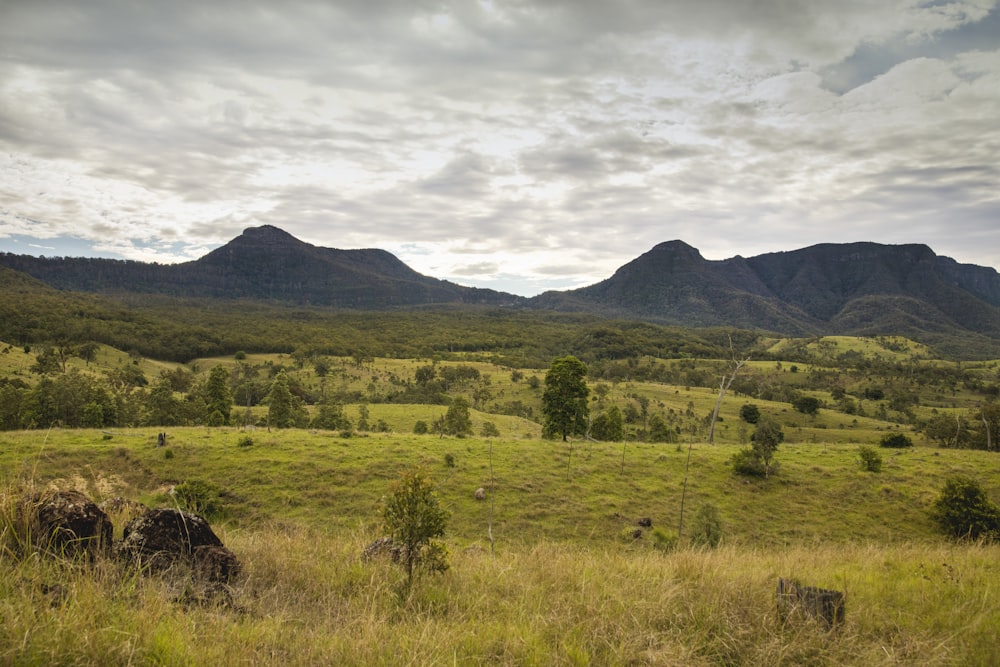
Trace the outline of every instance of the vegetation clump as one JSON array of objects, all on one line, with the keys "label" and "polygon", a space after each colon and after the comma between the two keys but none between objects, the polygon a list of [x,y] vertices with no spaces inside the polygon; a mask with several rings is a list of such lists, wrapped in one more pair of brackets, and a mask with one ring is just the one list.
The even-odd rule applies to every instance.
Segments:
[{"label": "vegetation clump", "polygon": [[883,463],[881,455],[875,448],[865,445],[858,447],[858,455],[862,469],[868,472],[877,473],[881,471]]},{"label": "vegetation clump", "polygon": [[947,480],[932,509],[932,517],[943,532],[955,539],[997,541],[1000,537],[1000,508],[989,497],[982,485],[974,478],[963,476],[956,476]]},{"label": "vegetation clump", "polygon": [[731,461],[735,473],[748,476],[768,477],[777,470],[777,465],[774,460],[774,456],[779,444],[784,440],[784,434],[779,424],[773,419],[766,417],[759,421],[754,433],[751,437],[751,445],[734,454]]},{"label": "vegetation clump", "polygon": [[901,433],[885,434],[880,440],[879,445],[885,448],[893,448],[900,449],[912,447],[913,443],[912,439],[906,435]]},{"label": "vegetation clump", "polygon": [[422,570],[430,572],[443,572],[449,568],[447,548],[440,539],[444,536],[450,514],[441,505],[432,483],[428,478],[415,471],[407,471],[402,473],[393,486],[382,507],[382,520],[384,529],[399,548],[399,562],[406,572],[407,587],[411,586],[416,574]]}]

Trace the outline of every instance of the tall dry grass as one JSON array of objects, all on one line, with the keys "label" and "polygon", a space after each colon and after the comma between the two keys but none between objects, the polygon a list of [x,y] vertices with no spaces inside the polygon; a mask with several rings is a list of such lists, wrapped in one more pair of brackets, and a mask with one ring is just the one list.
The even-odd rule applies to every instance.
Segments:
[{"label": "tall dry grass", "polygon": [[[399,568],[390,562],[362,562],[359,555],[370,536],[360,533],[332,534],[290,526],[271,526],[252,531],[222,531],[221,537],[245,561],[245,575],[230,598],[193,604],[178,598],[171,582],[140,576],[109,560],[92,566],[32,556],[17,558],[7,550],[0,555],[0,664],[328,665],[587,665],[1000,665],[1000,594],[996,585],[1000,552],[997,546],[933,544],[893,545],[824,545],[761,549],[733,546],[707,551],[685,550],[668,553],[623,547],[589,548],[563,543],[510,545],[493,555],[479,549],[455,551],[447,574],[424,577],[408,591]],[[847,593],[846,623],[832,631],[809,619],[779,620],[773,589],[779,575]]]}]

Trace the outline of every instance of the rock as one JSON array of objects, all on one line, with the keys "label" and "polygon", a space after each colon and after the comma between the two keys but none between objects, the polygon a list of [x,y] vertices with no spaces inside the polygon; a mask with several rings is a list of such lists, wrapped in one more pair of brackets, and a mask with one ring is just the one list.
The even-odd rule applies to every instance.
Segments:
[{"label": "rock", "polygon": [[195,577],[211,582],[228,582],[240,572],[240,565],[236,556],[222,544],[205,519],[197,515],[171,508],[153,509],[131,520],[125,527],[118,553],[120,557],[134,562],[150,572],[162,572],[178,566],[184,566],[190,568]]},{"label": "rock", "polygon": [[484,488],[480,487],[475,490],[474,495],[475,499],[480,500],[486,500],[486,492]]},{"label": "rock", "polygon": [[644,527],[652,527],[652,519],[649,517],[644,517],[637,520],[637,525]]},{"label": "rock", "polygon": [[362,560],[369,561],[379,557],[390,557],[393,562],[398,562],[401,557],[403,546],[397,545],[392,537],[381,537],[366,546],[362,553]]},{"label": "rock", "polygon": [[48,491],[29,495],[18,504],[19,523],[26,532],[26,542],[39,551],[69,558],[85,557],[92,560],[100,555],[109,555],[112,543],[113,525],[107,514],[83,494],[77,491]]}]

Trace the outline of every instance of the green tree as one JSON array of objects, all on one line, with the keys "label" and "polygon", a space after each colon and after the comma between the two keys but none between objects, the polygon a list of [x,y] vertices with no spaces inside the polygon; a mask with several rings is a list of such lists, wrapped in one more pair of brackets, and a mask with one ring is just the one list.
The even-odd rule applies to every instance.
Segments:
[{"label": "green tree", "polygon": [[441,432],[444,435],[450,435],[460,437],[472,434],[473,430],[469,409],[470,407],[468,401],[461,397],[456,397],[449,406],[442,423]]},{"label": "green tree", "polygon": [[348,430],[352,428],[351,422],[343,410],[343,406],[336,402],[332,401],[324,401],[320,405],[316,415],[310,424],[312,428],[327,430]]},{"label": "green tree", "polygon": [[749,424],[757,424],[760,418],[761,414],[757,405],[753,404],[744,404],[740,410],[740,418],[745,422]]},{"label": "green tree", "polygon": [[924,436],[942,448],[953,448],[960,447],[968,441],[969,426],[967,420],[961,415],[938,414],[930,419],[922,429]]},{"label": "green tree", "polygon": [[768,477],[775,467],[774,456],[779,444],[783,441],[784,435],[778,423],[769,417],[763,417],[758,423],[754,433],[751,437],[751,446],[739,451],[733,456],[732,461],[734,471],[740,474]]},{"label": "green tree", "polygon": [[858,452],[860,462],[863,470],[870,472],[877,473],[881,471],[883,463],[882,457],[876,449],[872,447],[863,445],[859,447]]},{"label": "green tree", "polygon": [[948,479],[938,498],[933,504],[931,515],[942,531],[956,539],[982,539],[995,540],[1000,538],[1000,507],[993,503],[979,482],[969,477],[957,476]]},{"label": "green tree", "polygon": [[693,545],[715,548],[720,544],[723,533],[723,523],[718,508],[710,502],[705,502],[698,507],[692,520],[691,533],[691,541]]},{"label": "green tree", "polygon": [[172,380],[168,377],[162,376],[153,386],[145,400],[145,414],[144,423],[156,426],[170,426],[182,424],[183,419],[180,401],[175,398]]},{"label": "green tree", "polygon": [[292,395],[290,390],[288,377],[284,371],[280,371],[274,379],[267,399],[269,408],[268,417],[268,423],[277,428],[288,428],[295,425],[295,414]]},{"label": "green tree", "polygon": [[449,516],[448,512],[442,508],[431,481],[417,471],[405,471],[394,484],[383,505],[382,520],[384,528],[399,550],[399,561],[407,574],[407,587],[412,584],[415,573],[421,569],[433,572],[442,572],[448,568],[446,547],[437,539],[444,536]]},{"label": "green tree", "polygon": [[624,424],[622,414],[618,407],[613,405],[605,411],[600,414],[592,421],[590,432],[593,438],[603,441],[612,441],[617,442],[624,439]]},{"label": "green tree", "polygon": [[211,371],[205,386],[205,412],[210,423],[217,422],[221,419],[221,425],[229,425],[231,421],[231,415],[233,400],[229,385],[229,372],[223,365],[216,365]]},{"label": "green tree", "polygon": [[543,430],[547,437],[561,436],[565,442],[570,434],[583,435],[586,431],[587,418],[589,414],[588,400],[589,390],[585,381],[587,366],[571,354],[554,360],[545,376],[545,387],[542,397],[542,410],[544,418]]},{"label": "green tree", "polygon": [[820,407],[820,402],[817,398],[810,396],[800,396],[793,400],[792,403],[794,409],[801,413],[814,416],[818,414]]}]

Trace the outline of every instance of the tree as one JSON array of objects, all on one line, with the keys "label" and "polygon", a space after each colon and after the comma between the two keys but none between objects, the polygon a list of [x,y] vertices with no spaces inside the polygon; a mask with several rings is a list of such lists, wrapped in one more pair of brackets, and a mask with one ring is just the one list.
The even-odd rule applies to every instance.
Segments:
[{"label": "tree", "polygon": [[543,431],[547,437],[561,436],[563,441],[567,441],[568,434],[582,435],[585,433],[589,409],[587,400],[589,391],[585,381],[587,366],[571,354],[556,359],[552,362],[544,380],[545,386],[542,397],[542,410],[544,418]]},{"label": "tree", "polygon": [[942,448],[950,448],[961,447],[968,439],[969,426],[965,418],[957,414],[953,416],[945,414],[938,414],[929,420],[922,429],[924,436]]},{"label": "tree", "polygon": [[814,416],[818,414],[820,407],[820,402],[817,398],[809,396],[800,396],[793,400],[792,404],[795,410],[801,413]]},{"label": "tree", "polygon": [[733,456],[732,461],[734,472],[741,474],[768,477],[775,467],[774,456],[779,444],[783,441],[784,435],[778,423],[769,417],[764,417],[758,423],[755,431],[751,438],[751,446],[739,451]]},{"label": "tree", "polygon": [[310,424],[311,428],[327,430],[350,430],[352,426],[350,419],[345,415],[342,404],[332,401],[325,401],[320,405],[316,415]]},{"label": "tree", "polygon": [[624,439],[624,427],[622,414],[618,407],[613,405],[605,411],[598,415],[591,424],[590,433],[593,438],[603,441],[612,441],[616,442]]},{"label": "tree", "polygon": [[745,422],[749,424],[757,424],[761,415],[760,411],[757,405],[751,404],[746,404],[741,407],[740,414],[740,418]]},{"label": "tree", "polygon": [[416,471],[405,471],[394,484],[382,510],[383,527],[399,549],[399,560],[406,572],[408,588],[412,583],[415,573],[420,569],[441,573],[448,568],[446,547],[436,538],[443,537],[449,516],[448,512],[441,507],[431,481]]},{"label": "tree", "polygon": [[294,426],[295,420],[293,398],[289,388],[289,382],[285,371],[280,371],[273,381],[268,397],[269,410],[268,415],[268,423],[278,428],[286,428]]},{"label": "tree", "polygon": [[206,414],[210,423],[218,422],[221,418],[221,425],[229,425],[230,423],[233,400],[229,385],[229,372],[223,365],[217,365],[212,368],[205,386]]},{"label": "tree", "polygon": [[992,540],[1000,539],[1000,507],[992,502],[979,482],[969,477],[958,476],[949,478],[932,508],[931,515],[942,531],[956,539],[966,539],[977,540],[981,538]]},{"label": "tree", "polygon": [[441,431],[442,435],[450,435],[461,437],[472,434],[473,430],[469,409],[469,403],[463,397],[456,397],[452,402],[445,414]]},{"label": "tree", "polygon": [[731,359],[729,368],[726,373],[723,373],[720,383],[718,396],[710,421],[708,440],[708,444],[714,444],[714,439],[715,427],[720,409],[725,395],[731,385],[744,365],[751,360],[749,356],[743,359],[738,359],[736,353],[735,347],[731,336],[729,336],[729,343],[731,354]]}]

